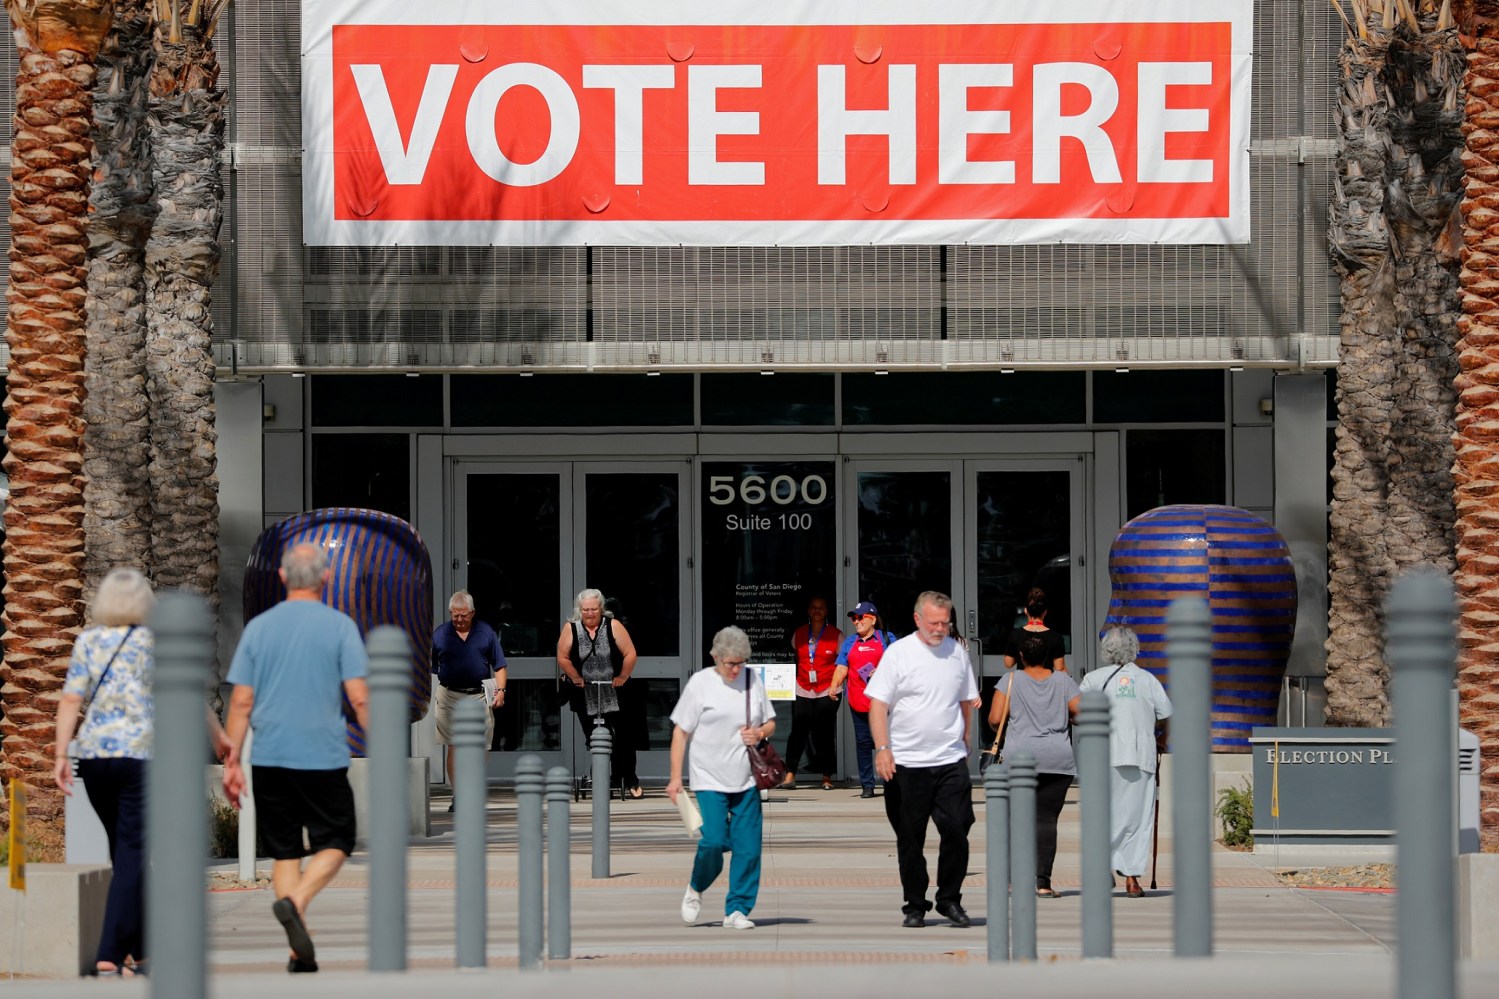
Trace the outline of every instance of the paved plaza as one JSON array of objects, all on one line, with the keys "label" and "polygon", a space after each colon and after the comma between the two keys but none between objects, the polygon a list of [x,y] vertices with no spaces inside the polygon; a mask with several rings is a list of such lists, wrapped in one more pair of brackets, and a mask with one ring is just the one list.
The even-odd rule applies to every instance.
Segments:
[{"label": "paved plaza", "polygon": [[[367,855],[357,853],[307,914],[323,971],[317,976],[287,976],[285,936],[270,912],[269,888],[210,891],[210,994],[221,997],[346,995],[354,988],[364,997],[423,995],[446,997],[571,995],[652,996],[711,992],[718,998],[775,995],[908,995],[1033,986],[1047,995],[1236,996],[1394,996],[1394,894],[1285,888],[1272,874],[1268,857],[1214,850],[1215,959],[1172,960],[1170,816],[1163,815],[1158,890],[1139,900],[1114,896],[1115,961],[1081,961],[1077,806],[1064,809],[1055,882],[1063,898],[1037,901],[1039,963],[991,968],[986,959],[984,819],[980,798],[965,903],[976,925],[960,930],[932,913],[924,929],[903,929],[893,841],[880,800],[861,800],[857,790],[778,792],[766,807],[763,881],[752,932],[722,928],[723,882],[705,893],[701,924],[684,927],[677,911],[694,850],[671,803],[654,787],[644,801],[612,802],[612,877],[590,879],[589,801],[572,805],[572,960],[524,974],[517,970],[515,799],[509,789],[490,792],[488,970],[454,971],[455,876],[451,818],[441,791],[433,799],[433,837],[413,841],[409,856],[409,972],[366,973]],[[1464,996],[1492,995],[1499,962],[1463,964]],[[104,982],[20,984],[14,993],[47,996],[97,995]],[[145,982],[111,983],[123,995],[145,995]],[[927,851],[935,867],[935,833]]]}]

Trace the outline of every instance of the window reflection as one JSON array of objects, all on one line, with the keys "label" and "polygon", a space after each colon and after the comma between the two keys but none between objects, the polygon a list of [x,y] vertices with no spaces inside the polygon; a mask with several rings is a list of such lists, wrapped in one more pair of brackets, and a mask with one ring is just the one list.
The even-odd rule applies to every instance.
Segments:
[{"label": "window reflection", "polygon": [[641,746],[642,750],[669,751],[673,726],[670,720],[670,715],[680,696],[681,683],[675,678],[654,678],[642,680],[632,679],[631,683],[642,683],[644,690],[643,696],[645,711],[645,745]]},{"label": "window reflection", "polygon": [[628,630],[639,655],[672,656],[679,654],[680,615],[679,598],[680,549],[679,478],[675,472],[594,474],[586,475],[586,584],[606,594],[607,608]]},{"label": "window reflection", "polygon": [[556,474],[475,474],[467,476],[468,504],[468,587],[474,598],[477,616],[498,630],[507,657],[553,656],[561,624],[558,595],[560,590],[560,483]]},{"label": "window reflection", "polygon": [[1002,656],[1012,628],[1025,624],[1024,607],[1028,591],[1035,586],[1045,591],[1049,609],[1045,623],[1062,635],[1067,651],[1071,653],[1070,473],[1059,471],[993,471],[976,474],[977,570],[980,636],[988,653]]},{"label": "window reflection", "polygon": [[494,710],[496,725],[491,750],[539,752],[560,750],[562,731],[560,703],[556,694],[557,686],[554,679],[532,680],[510,678],[506,684],[505,706]]},{"label": "window reflection", "polygon": [[886,628],[901,636],[912,631],[912,610],[917,596],[926,589],[952,593],[950,473],[944,471],[913,472],[861,472],[858,477],[858,593],[853,598],[872,601],[880,608]]}]

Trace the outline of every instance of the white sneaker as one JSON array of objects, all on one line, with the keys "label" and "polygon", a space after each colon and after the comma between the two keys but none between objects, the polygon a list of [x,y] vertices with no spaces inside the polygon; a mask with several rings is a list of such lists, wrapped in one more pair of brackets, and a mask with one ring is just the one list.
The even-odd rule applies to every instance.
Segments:
[{"label": "white sneaker", "polygon": [[743,913],[736,911],[727,915],[724,919],[722,924],[724,928],[739,930],[747,930],[755,928],[756,924],[752,921]]},{"label": "white sneaker", "polygon": [[685,924],[692,925],[697,922],[701,907],[701,893],[693,889],[689,886],[683,898],[681,905],[681,915]]}]

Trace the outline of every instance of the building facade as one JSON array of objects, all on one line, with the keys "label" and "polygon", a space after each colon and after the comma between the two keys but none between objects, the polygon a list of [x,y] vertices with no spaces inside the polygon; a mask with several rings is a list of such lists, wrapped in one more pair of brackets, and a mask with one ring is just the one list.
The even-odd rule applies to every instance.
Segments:
[{"label": "building facade", "polygon": [[1079,674],[1095,663],[1094,637],[1108,601],[1107,546],[1125,520],[1163,502],[1232,503],[1270,517],[1292,545],[1301,589],[1300,623],[1281,720],[1316,724],[1325,612],[1327,475],[1338,321],[1325,233],[1335,154],[1333,107],[1341,26],[1331,5],[1303,0],[1255,0],[1248,147],[1249,241],[1211,245],[1147,243],[990,245],[309,245],[304,238],[304,44],[299,0],[236,5],[219,37],[231,107],[223,271],[215,294],[225,630],[232,644],[243,557],[259,528],[303,509],[335,505],[373,506],[414,522],[433,553],[440,621],[449,592],[466,587],[504,638],[512,687],[491,761],[500,776],[521,749],[580,763],[578,729],[554,695],[556,638],[578,589],[600,587],[635,634],[648,715],[643,775],[664,777],[669,708],[716,628],[733,620],[749,628],[762,662],[790,662],[789,636],[812,594],[828,598],[836,625],[857,600],[874,599],[896,632],[908,631],[911,599],[924,588],[952,592],[988,690],[1027,589],[1043,586]]}]

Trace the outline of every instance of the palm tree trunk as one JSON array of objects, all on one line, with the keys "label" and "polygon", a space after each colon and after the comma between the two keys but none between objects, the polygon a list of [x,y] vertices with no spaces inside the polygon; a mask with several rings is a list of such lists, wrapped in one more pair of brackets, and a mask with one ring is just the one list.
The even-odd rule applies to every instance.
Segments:
[{"label": "palm tree trunk", "polygon": [[[150,407],[151,456],[152,558],[157,586],[180,588],[206,596],[216,614],[218,603],[218,517],[213,384],[211,292],[220,264],[219,232],[222,215],[221,157],[224,150],[224,93],[217,85],[218,61],[211,43],[213,20],[223,5],[205,7],[171,0],[169,17],[162,17],[159,2],[153,42],[155,61],[150,74],[150,133],[153,183],[158,210],[146,248],[147,304],[147,385]],[[192,11],[200,11],[201,20],[192,23]]]},{"label": "palm tree trunk", "polygon": [[150,18],[143,0],[118,0],[113,24],[98,59],[99,76],[94,93],[94,141],[96,150],[89,236],[87,395],[85,403],[85,596],[89,599],[110,568],[129,565],[152,575],[148,411],[145,383],[146,344],[144,250],[152,216],[150,162],[146,125],[147,82],[150,54]]},{"label": "palm tree trunk", "polygon": [[61,798],[50,780],[57,691],[65,675],[72,642],[82,624],[83,502],[82,456],[90,122],[94,61],[111,16],[107,0],[39,0],[35,3],[7,0],[19,57],[12,155],[10,278],[7,288],[9,363],[5,404],[10,490],[4,513],[5,628],[3,664],[0,668],[3,750],[0,775],[29,785],[32,819],[45,827],[61,823]]},{"label": "palm tree trunk", "polygon": [[1384,195],[1389,108],[1382,78],[1392,32],[1380,24],[1365,24],[1346,38],[1339,56],[1342,84],[1337,103],[1340,141],[1334,196],[1330,206],[1329,242],[1340,283],[1342,311],[1329,551],[1329,636],[1327,642],[1328,720],[1337,725],[1382,725],[1388,717],[1387,668],[1382,655],[1382,605],[1394,568],[1385,534],[1397,345],[1389,325],[1396,289]]},{"label": "palm tree trunk", "polygon": [[1467,4],[1459,16],[1468,45],[1465,121],[1467,189],[1462,205],[1464,249],[1461,274],[1462,298],[1459,392],[1456,426],[1457,582],[1460,600],[1459,679],[1462,724],[1477,733],[1482,746],[1481,821],[1485,850],[1499,850],[1499,2],[1483,0]]},{"label": "palm tree trunk", "polygon": [[1328,654],[1329,721],[1338,725],[1388,725],[1388,668],[1383,655],[1383,602],[1393,575],[1420,564],[1451,573],[1454,567],[1452,432],[1455,408],[1457,272],[1456,208],[1461,195],[1463,48],[1445,5],[1376,0],[1361,9],[1374,23],[1352,24],[1343,52],[1341,196],[1332,213],[1332,241],[1346,294],[1339,376],[1339,426],[1334,473],[1332,609]]},{"label": "palm tree trunk", "polygon": [[1397,361],[1390,474],[1388,549],[1398,571],[1426,565],[1449,575],[1455,570],[1455,513],[1452,437],[1455,417],[1459,296],[1460,202],[1463,190],[1462,143],[1464,50],[1454,25],[1433,10],[1397,25],[1387,59],[1385,77],[1390,98],[1388,213],[1395,252]]}]

